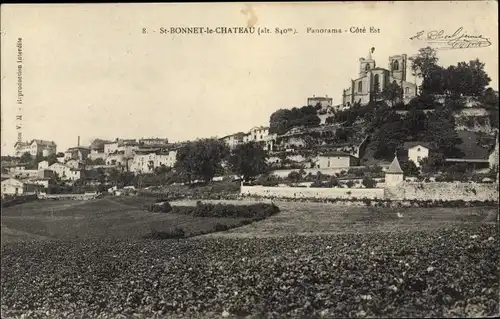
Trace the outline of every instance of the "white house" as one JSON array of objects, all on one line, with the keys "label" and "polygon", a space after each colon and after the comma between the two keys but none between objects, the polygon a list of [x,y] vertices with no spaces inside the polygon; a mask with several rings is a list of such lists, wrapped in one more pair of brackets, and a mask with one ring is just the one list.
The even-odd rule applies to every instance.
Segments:
[{"label": "white house", "polygon": [[47,169],[49,167],[48,163],[49,162],[45,160],[38,163],[38,170],[45,169]]},{"label": "white house", "polygon": [[56,144],[52,141],[34,139],[29,142],[18,142],[15,144],[16,154],[18,157],[26,153],[30,153],[31,156],[35,156],[39,154],[43,156],[48,156],[56,153]]},{"label": "white house", "polygon": [[355,166],[357,163],[357,159],[353,156],[349,154],[342,152],[328,152],[317,156],[316,163],[317,168],[347,168],[351,166]]},{"label": "white house", "polygon": [[429,156],[429,152],[431,148],[430,145],[424,143],[418,142],[408,142],[404,144],[404,146],[408,151],[408,160],[414,162],[417,167],[420,167],[420,161],[428,157]]},{"label": "white house", "polygon": [[48,167],[51,170],[58,175],[60,179],[65,180],[65,179],[69,179],[71,174],[71,168],[63,164],[59,163],[55,163]]},{"label": "white house", "polygon": [[10,178],[12,179],[7,179],[1,182],[2,195],[20,195],[24,193],[24,183],[18,180],[14,179]]},{"label": "white house", "polygon": [[248,134],[242,133],[244,132],[240,132],[238,133],[226,136],[220,139],[223,141],[227,144],[230,149],[234,148],[238,145],[243,143],[244,141],[244,137]]},{"label": "white house", "polygon": [[247,135],[244,136],[244,142],[259,142],[266,141],[267,134],[268,136],[269,134],[269,127],[257,126],[259,127],[254,127],[249,131]]},{"label": "white house", "polygon": [[75,159],[71,159],[65,163],[66,165],[67,166],[73,169],[80,169],[84,167],[84,162]]}]

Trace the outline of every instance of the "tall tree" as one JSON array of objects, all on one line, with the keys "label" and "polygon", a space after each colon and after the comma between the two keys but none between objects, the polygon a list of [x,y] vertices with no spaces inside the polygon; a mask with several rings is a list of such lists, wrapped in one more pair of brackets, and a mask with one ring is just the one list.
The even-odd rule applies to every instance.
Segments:
[{"label": "tall tree", "polygon": [[425,130],[424,141],[435,144],[439,151],[446,156],[454,156],[458,155],[459,151],[456,147],[463,142],[462,141],[455,130],[455,121],[451,110],[443,108],[442,107],[429,115],[425,125]]},{"label": "tall tree", "polygon": [[266,172],[268,168],[267,161],[268,155],[261,146],[256,143],[251,142],[249,143],[241,144],[235,147],[232,152],[231,156],[229,158],[229,164],[232,171],[242,177],[244,181],[248,181],[250,178],[255,177]]},{"label": "tall tree", "polygon": [[109,141],[102,139],[98,138],[94,138],[96,139],[91,140],[91,145],[90,143],[91,148],[102,150],[104,149],[104,144],[108,142]]},{"label": "tall tree", "polygon": [[190,182],[197,178],[201,178],[207,182],[211,181],[222,164],[223,159],[228,158],[229,150],[226,144],[216,139],[201,139],[196,141],[188,143],[179,149],[176,158],[176,169],[184,174]]},{"label": "tall tree", "polygon": [[435,65],[437,65],[438,59],[437,55],[436,50],[429,46],[424,48],[419,49],[418,53],[414,57],[410,57],[412,73],[417,76],[422,78],[424,80],[429,76]]}]

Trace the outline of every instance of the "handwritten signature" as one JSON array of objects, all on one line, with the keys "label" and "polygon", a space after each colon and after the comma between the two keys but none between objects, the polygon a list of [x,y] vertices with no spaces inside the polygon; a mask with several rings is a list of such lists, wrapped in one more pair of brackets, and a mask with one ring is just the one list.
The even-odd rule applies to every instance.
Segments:
[{"label": "handwritten signature", "polygon": [[410,37],[410,40],[421,40],[429,43],[438,45],[440,49],[457,49],[478,48],[487,47],[492,45],[489,38],[485,37],[482,35],[470,35],[466,33],[463,29],[463,27],[459,27],[456,31],[451,34],[446,34],[444,30],[435,30],[427,32],[423,31],[419,31],[416,35]]}]

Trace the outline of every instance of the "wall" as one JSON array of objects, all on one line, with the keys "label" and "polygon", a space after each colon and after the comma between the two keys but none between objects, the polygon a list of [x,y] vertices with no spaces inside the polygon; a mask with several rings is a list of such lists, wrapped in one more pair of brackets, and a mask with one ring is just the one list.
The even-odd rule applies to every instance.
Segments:
[{"label": "wall", "polygon": [[78,194],[50,194],[40,193],[42,194],[38,194],[38,199],[67,199],[82,200],[86,200],[95,199],[98,195],[94,193]]},{"label": "wall", "polygon": [[[307,173],[306,174],[310,173],[314,175],[316,175],[318,171],[322,173],[320,174],[328,175],[332,176],[343,171],[347,171],[352,168],[363,168],[366,166],[352,166],[350,167],[328,168],[307,168],[303,170]],[[283,170],[276,170],[270,173],[273,175],[279,177],[287,177],[291,171],[300,171],[300,169],[285,169]]]},{"label": "wall", "polygon": [[498,183],[463,183],[431,182],[427,183],[419,182],[404,182],[397,186],[386,188],[385,196],[387,199],[398,200],[408,199],[409,200],[456,200],[473,201],[477,200],[481,201],[490,200],[498,200]]},{"label": "wall", "polygon": [[395,187],[377,188],[365,189],[367,188],[319,188],[297,187],[275,187],[253,186],[241,186],[240,194],[245,195],[249,195],[265,197],[292,198],[315,198],[330,199],[334,198],[343,199],[355,198],[360,199],[366,199],[411,200],[438,200],[449,201],[453,200],[476,201],[483,201],[498,200],[498,184],[474,183],[455,183],[433,182],[426,183],[414,182],[405,182]]},{"label": "wall", "polygon": [[356,198],[361,199],[366,198],[373,199],[377,198],[382,200],[384,196],[384,189],[359,189],[337,188],[318,188],[296,187],[275,187],[253,186],[241,186],[241,190],[240,193],[244,195],[249,195],[267,197],[296,198],[342,198],[346,199],[351,198]]},{"label": "wall", "polygon": [[351,162],[351,158],[348,156],[318,156],[317,160],[316,165],[318,165],[318,168],[342,168],[349,169]]}]

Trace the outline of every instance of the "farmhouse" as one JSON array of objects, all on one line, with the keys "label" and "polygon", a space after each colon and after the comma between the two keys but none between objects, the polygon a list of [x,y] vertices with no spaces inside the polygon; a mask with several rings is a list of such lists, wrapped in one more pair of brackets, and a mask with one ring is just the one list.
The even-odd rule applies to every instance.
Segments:
[{"label": "farmhouse", "polygon": [[227,144],[230,149],[234,148],[238,145],[243,143],[244,142],[244,138],[246,134],[242,132],[241,132],[234,134],[225,136],[221,138],[222,141]]},{"label": "farmhouse", "polygon": [[332,106],[333,104],[333,98],[329,98],[327,95],[324,97],[316,97],[314,94],[313,97],[311,97],[307,98],[307,105],[309,106],[313,106],[320,105],[322,109],[325,109]]},{"label": "farmhouse", "polygon": [[2,197],[5,195],[19,195],[33,193],[40,189],[39,185],[23,182],[19,180],[10,178],[1,182]]},{"label": "farmhouse", "polygon": [[73,159],[66,162],[66,166],[67,166],[73,169],[80,169],[84,167],[85,163],[79,160]]},{"label": "farmhouse", "polygon": [[71,168],[63,164],[59,163],[54,163],[48,168],[51,170],[60,178],[64,180],[65,179],[69,178],[69,177],[71,174]]},{"label": "farmhouse", "polygon": [[343,152],[339,152],[331,151],[333,152],[328,152],[318,155],[316,161],[316,168],[347,168],[351,166],[355,166],[358,165],[358,161],[355,157],[350,154]]},{"label": "farmhouse", "polygon": [[48,156],[56,153],[56,144],[52,141],[34,139],[29,142],[17,142],[14,146],[16,150],[14,154],[18,157],[22,156],[24,153],[28,153],[33,157],[37,155]]},{"label": "farmhouse", "polygon": [[408,160],[413,162],[417,167],[421,166],[420,162],[429,156],[429,151],[434,147],[428,143],[417,141],[413,142],[408,142],[404,143],[403,147],[407,152],[407,154]]},{"label": "farmhouse", "polygon": [[85,161],[89,155],[90,153],[90,148],[77,146],[78,147],[72,147],[68,149],[65,153],[65,159],[68,160],[75,159],[73,160]]}]

